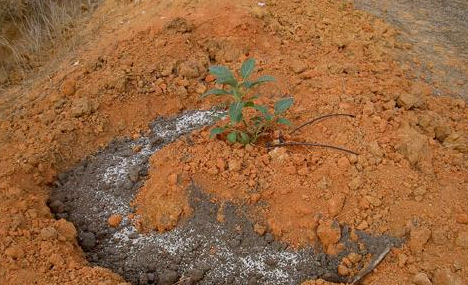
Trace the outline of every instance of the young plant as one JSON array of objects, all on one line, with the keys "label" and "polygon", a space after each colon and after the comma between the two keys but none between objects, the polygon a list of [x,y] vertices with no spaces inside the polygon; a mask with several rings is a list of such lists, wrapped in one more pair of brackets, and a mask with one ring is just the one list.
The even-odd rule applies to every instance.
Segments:
[{"label": "young plant", "polygon": [[[208,90],[202,97],[203,98],[209,95],[224,96],[228,96],[230,100],[228,111],[229,119],[229,123],[221,127],[216,127],[211,130],[210,137],[213,137],[219,134],[227,133],[226,139],[232,143],[239,142],[245,145],[249,143],[255,143],[259,137],[270,131],[277,124],[291,125],[289,120],[280,116],[293,105],[293,98],[288,98],[277,101],[274,105],[274,109],[273,114],[269,112],[267,107],[256,103],[255,101],[259,95],[251,95],[251,91],[255,87],[275,80],[272,76],[266,75],[261,76],[255,80],[249,80],[255,67],[255,60],[251,58],[242,63],[239,73],[242,80],[238,81],[231,70],[224,66],[211,66],[208,71],[216,77],[216,83],[221,84],[228,89],[222,89],[216,88]],[[243,113],[248,107],[257,111],[258,115],[247,121]]]}]

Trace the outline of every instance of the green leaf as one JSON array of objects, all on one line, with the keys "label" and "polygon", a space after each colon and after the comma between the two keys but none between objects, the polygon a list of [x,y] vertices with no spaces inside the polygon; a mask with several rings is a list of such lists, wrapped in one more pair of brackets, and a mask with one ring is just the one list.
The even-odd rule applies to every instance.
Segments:
[{"label": "green leaf", "polygon": [[244,102],[234,102],[230,105],[229,109],[229,113],[230,119],[233,124],[237,124],[237,123],[241,122],[243,117],[242,110],[244,106]]},{"label": "green leaf", "polygon": [[232,143],[235,143],[237,140],[237,132],[235,131],[230,132],[227,136],[227,140]]},{"label": "green leaf", "polygon": [[201,94],[201,98],[203,98],[209,95],[225,95],[230,94],[230,92],[223,89],[219,89],[215,88],[213,89],[211,89],[206,92],[202,95]]},{"label": "green leaf", "polygon": [[281,117],[279,118],[278,119],[278,123],[285,125],[290,126],[292,125],[291,121],[285,118]]},{"label": "green leaf", "polygon": [[217,127],[213,128],[210,132],[210,138],[214,138],[215,136],[224,132],[225,130],[225,128],[221,127]]},{"label": "green leaf", "polygon": [[233,74],[227,67],[223,66],[210,66],[209,69],[210,73],[214,74],[217,78],[216,83],[221,84],[225,84],[229,85],[233,87],[237,87],[238,83]]},{"label": "green leaf", "polygon": [[214,65],[216,66],[210,66],[209,69],[210,73],[211,73],[217,77],[234,77],[232,72],[225,66],[218,66]]},{"label": "green leaf", "polygon": [[291,107],[293,103],[294,103],[293,98],[285,98],[287,99],[283,99],[275,103],[274,108],[274,114],[277,115],[284,113],[285,111]]},{"label": "green leaf", "polygon": [[249,78],[253,71],[255,66],[255,61],[253,58],[249,58],[244,62],[243,63],[240,70],[241,75],[244,80]]},{"label": "green leaf", "polygon": [[240,132],[240,142],[244,145],[248,144],[250,142],[250,138],[248,134],[244,132]]},{"label": "green leaf", "polygon": [[242,83],[241,86],[243,86],[248,89],[255,87],[255,86],[263,84],[267,82],[275,81],[275,78],[269,75],[265,75],[260,77],[256,80],[252,81],[247,80]]},{"label": "green leaf", "polygon": [[266,119],[269,121],[270,121],[274,118],[273,117],[268,111],[267,107],[266,107],[262,105],[257,105],[256,103],[253,108],[261,112],[265,118]]}]

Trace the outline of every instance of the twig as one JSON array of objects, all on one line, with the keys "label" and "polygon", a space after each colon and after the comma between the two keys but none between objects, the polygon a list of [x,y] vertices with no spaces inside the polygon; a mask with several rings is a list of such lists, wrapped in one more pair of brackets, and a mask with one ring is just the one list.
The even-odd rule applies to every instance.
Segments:
[{"label": "twig", "polygon": [[387,244],[386,248],[383,251],[374,261],[370,263],[368,267],[362,271],[357,275],[356,275],[351,284],[352,285],[359,284],[362,279],[376,268],[377,266],[385,257],[390,251],[393,246],[392,244]]},{"label": "twig", "polygon": [[318,117],[306,122],[293,130],[293,131],[290,132],[290,134],[294,134],[296,132],[300,129],[308,125],[314,124],[315,123],[319,121],[330,117],[339,116],[345,116],[352,117],[354,118],[355,116],[351,114],[336,113],[334,114],[330,114]]},{"label": "twig", "polygon": [[355,152],[344,148],[330,145],[317,143],[301,142],[284,142],[282,143],[274,144],[269,146],[270,148],[273,147],[293,146],[307,146],[318,147],[329,148],[333,149],[350,153],[356,155],[358,155],[359,154]]}]

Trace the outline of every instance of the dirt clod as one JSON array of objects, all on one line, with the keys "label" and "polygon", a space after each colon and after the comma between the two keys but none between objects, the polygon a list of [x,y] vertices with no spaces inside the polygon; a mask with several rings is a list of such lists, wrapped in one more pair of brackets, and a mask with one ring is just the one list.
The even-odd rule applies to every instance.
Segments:
[{"label": "dirt clod", "polygon": [[426,273],[424,273],[420,272],[420,273],[415,274],[412,280],[413,284],[418,285],[432,285],[432,283]]}]

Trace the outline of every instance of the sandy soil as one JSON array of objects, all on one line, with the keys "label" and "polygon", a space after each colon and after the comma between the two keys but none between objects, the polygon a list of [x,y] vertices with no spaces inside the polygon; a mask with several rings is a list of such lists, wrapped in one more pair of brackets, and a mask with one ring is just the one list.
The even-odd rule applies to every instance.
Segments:
[{"label": "sandy soil", "polygon": [[[137,213],[148,218],[142,227],[158,229],[158,210],[150,207],[152,201],[145,198],[166,190],[151,180],[162,172],[191,177],[219,202],[229,201],[248,206],[251,219],[277,238],[295,247],[320,243],[331,254],[340,250],[333,233],[332,221],[371,233],[387,233],[408,240],[401,248],[394,248],[379,267],[363,283],[370,284],[468,284],[468,140],[468,108],[465,101],[446,96],[433,96],[434,87],[442,95],[457,95],[458,87],[447,91],[418,78],[416,69],[400,64],[401,54],[411,50],[394,28],[345,2],[299,1],[269,1],[262,7],[255,1],[107,1],[97,10],[88,26],[82,28],[88,40],[75,54],[71,54],[52,67],[48,77],[7,89],[0,98],[0,284],[117,284],[125,280],[108,269],[90,266],[77,242],[77,230],[69,221],[55,219],[46,203],[56,176],[119,136],[140,137],[154,117],[176,114],[187,109],[207,109],[213,104],[222,103],[221,99],[199,100],[199,95],[214,84],[206,77],[208,64],[218,63],[237,69],[246,57],[255,57],[259,63],[258,72],[275,75],[277,84],[260,88],[263,103],[269,104],[288,93],[297,102],[287,115],[297,125],[316,116],[337,112],[353,113],[355,118],[334,118],[304,129],[287,139],[297,141],[317,141],[346,147],[360,153],[357,157],[327,150],[297,147],[277,149],[230,147],[220,140],[208,140],[207,129],[192,134],[190,143],[184,139],[167,146],[161,153],[172,153],[174,159],[164,163],[156,153],[151,160],[157,167],[149,169],[149,178],[136,199]],[[185,196],[184,187],[178,187],[176,195]],[[349,261],[343,260],[341,266],[349,267]],[[460,60],[456,65],[467,69]]]}]

